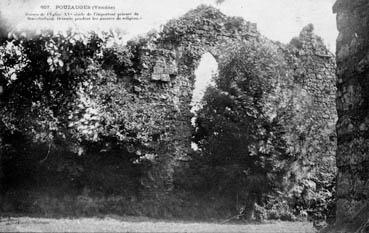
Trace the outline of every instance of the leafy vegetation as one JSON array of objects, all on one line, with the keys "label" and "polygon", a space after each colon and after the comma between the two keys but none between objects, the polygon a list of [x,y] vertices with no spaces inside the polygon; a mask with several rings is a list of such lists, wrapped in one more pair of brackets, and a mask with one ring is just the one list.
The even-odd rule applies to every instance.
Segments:
[{"label": "leafy vegetation", "polygon": [[[111,193],[137,192],[141,168],[139,163],[134,163],[139,157],[138,148],[148,141],[148,136],[138,125],[141,119],[129,113],[129,109],[133,107],[132,98],[136,98],[119,78],[125,75],[131,77],[138,69],[134,68],[136,47],[134,43],[120,50],[106,45],[113,35],[106,33],[101,35],[70,32],[64,35],[45,31],[40,35],[14,35],[0,46],[0,84],[3,88],[0,105],[1,119],[0,123],[2,159],[6,176],[3,181],[4,190],[8,189],[32,179],[41,186],[55,185],[53,179],[65,178],[65,183],[77,189],[82,189],[87,186],[100,192]],[[102,175],[98,176],[99,168],[94,163],[106,164],[106,169],[101,171]],[[47,171],[38,175],[37,170]],[[123,186],[115,185],[124,182]]]},{"label": "leafy vegetation", "polygon": [[[325,182],[333,175],[329,171],[315,180],[299,178],[304,176],[298,169],[305,163],[302,144],[308,144],[305,137],[312,134],[315,119],[308,117],[315,114],[310,106],[311,97],[301,85],[308,81],[299,67],[305,65],[298,58],[307,44],[300,37],[293,40],[290,47],[270,41],[257,34],[256,29],[239,17],[227,17],[212,7],[200,6],[179,19],[169,21],[160,33],[155,32],[128,42],[125,46],[114,44],[114,35],[107,33],[100,34],[58,33],[44,32],[40,35],[14,35],[0,43],[0,86],[4,89],[0,97],[0,145],[4,192],[5,203],[15,203],[13,208],[20,210],[28,209],[37,212],[61,212],[91,215],[107,209],[119,214],[130,214],[151,216],[203,218],[208,216],[220,218],[242,210],[245,218],[292,220],[308,211],[308,215],[323,219],[333,198],[331,182]],[[189,105],[194,72],[201,55],[216,45],[220,73],[215,78],[216,86],[207,89],[192,135],[192,141],[197,144],[199,150],[188,152],[191,135]],[[285,192],[290,183],[297,184],[292,194]],[[29,196],[17,193],[23,189],[29,191]],[[35,193],[40,190],[46,190],[39,199]],[[190,157],[189,163],[178,160]],[[176,189],[171,189],[174,180]]]},{"label": "leafy vegetation", "polygon": [[220,63],[219,76],[215,78],[217,86],[208,88],[203,100],[203,108],[199,110],[196,122],[196,131],[194,135],[194,140],[200,149],[192,154],[192,162],[189,169],[191,174],[187,186],[210,195],[220,195],[237,201],[236,206],[247,206],[247,209],[252,211],[255,202],[262,204],[265,200],[266,194],[277,191],[288,163],[289,155],[286,150],[286,144],[283,138],[283,130],[278,121],[280,116],[276,116],[272,120],[264,110],[265,103],[273,92],[272,80],[283,74],[283,62],[272,47],[255,42],[245,42],[231,47]]}]

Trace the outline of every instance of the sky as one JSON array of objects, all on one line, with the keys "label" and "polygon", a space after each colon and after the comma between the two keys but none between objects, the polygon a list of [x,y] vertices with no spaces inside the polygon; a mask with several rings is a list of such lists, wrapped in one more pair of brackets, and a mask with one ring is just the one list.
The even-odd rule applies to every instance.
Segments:
[{"label": "sky", "polygon": [[[336,0],[226,0],[220,4],[216,4],[216,0],[103,0],[0,0],[1,15],[9,21],[14,28],[22,29],[23,28],[50,28],[60,30],[64,30],[69,27],[74,27],[80,30],[108,30],[109,28],[118,29],[125,32],[125,39],[127,40],[140,34],[144,34],[154,28],[158,29],[170,19],[178,17],[201,4],[211,5],[219,9],[224,13],[230,16],[240,16],[249,21],[257,23],[259,31],[264,35],[273,40],[277,40],[284,43],[288,43],[293,37],[298,35],[302,28],[309,23],[314,23],[316,33],[322,37],[329,49],[333,52],[335,49],[335,42],[337,35],[335,16],[332,12],[332,6]],[[41,6],[48,5],[53,9],[58,5],[67,5],[109,5],[114,6],[116,12],[135,12],[139,13],[140,20],[134,21],[121,21],[97,22],[83,21],[70,23],[52,22],[42,22],[26,21],[25,12],[41,12]]]},{"label": "sky", "polygon": [[196,76],[194,87],[192,99],[191,104],[192,107],[191,112],[196,114],[196,111],[200,109],[201,107],[201,100],[204,95],[206,88],[207,87],[211,85],[214,86],[215,84],[213,81],[213,75],[218,73],[218,64],[213,56],[209,53],[204,53],[201,58],[199,65],[195,71],[195,78]]}]

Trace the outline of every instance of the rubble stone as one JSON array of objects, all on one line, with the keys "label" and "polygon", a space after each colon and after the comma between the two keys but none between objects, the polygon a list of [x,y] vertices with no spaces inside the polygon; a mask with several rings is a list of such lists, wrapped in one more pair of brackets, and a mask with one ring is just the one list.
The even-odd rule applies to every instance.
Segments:
[{"label": "rubble stone", "polygon": [[[336,81],[335,70],[335,58],[324,45],[321,39],[313,33],[313,25],[308,25],[302,30],[299,36],[286,45],[268,40],[257,32],[255,24],[236,18],[226,16],[219,11],[210,7],[202,6],[189,12],[180,18],[169,21],[163,28],[150,51],[143,53],[140,60],[150,61],[140,78],[145,86],[147,99],[152,99],[155,94],[163,94],[169,97],[160,101],[163,109],[157,111],[166,112],[161,124],[170,128],[161,136],[167,140],[166,146],[153,146],[158,149],[159,161],[150,173],[151,180],[145,183],[158,191],[163,190],[171,190],[173,182],[173,173],[182,166],[191,149],[192,116],[190,103],[195,80],[195,70],[199,63],[202,54],[209,52],[218,60],[225,54],[229,45],[247,40],[255,40],[261,43],[267,43],[276,48],[285,60],[288,67],[287,76],[274,82],[275,88],[269,95],[269,100],[265,107],[265,111],[270,111],[271,118],[278,110],[272,99],[281,98],[286,100],[280,106],[290,106],[290,112],[286,114],[286,120],[284,124],[289,151],[296,160],[286,178],[286,194],[293,197],[294,186],[309,187],[314,192],[319,193],[325,191],[321,188],[326,183],[332,183],[336,173],[335,158],[336,143],[335,124],[337,118],[335,106]],[[158,82],[168,84],[158,91],[157,86]]]},{"label": "rubble stone", "polygon": [[367,17],[369,10],[369,2],[361,0],[337,0],[332,10],[337,14],[337,25],[339,32],[339,36],[337,40],[337,72],[338,78],[337,89],[338,87],[337,100],[338,120],[337,127],[338,139],[337,162],[338,169],[337,188],[337,208],[336,225],[340,230],[345,229],[345,232],[356,232],[355,228],[366,221],[369,214],[368,204],[369,202],[369,178],[368,174],[369,164],[369,131],[368,127],[369,107],[369,65],[368,55],[369,51],[369,17]]}]

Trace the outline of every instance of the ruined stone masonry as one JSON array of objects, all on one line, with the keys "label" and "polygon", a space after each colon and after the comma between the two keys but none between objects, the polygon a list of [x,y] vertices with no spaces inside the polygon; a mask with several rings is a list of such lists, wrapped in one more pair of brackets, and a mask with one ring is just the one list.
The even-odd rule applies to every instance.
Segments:
[{"label": "ruined stone masonry", "polygon": [[[133,65],[128,69],[121,62],[118,67],[103,67],[98,71],[98,75],[107,79],[105,84],[97,85],[93,88],[114,91],[115,104],[111,106],[97,97],[89,97],[91,105],[99,103],[99,111],[113,119],[119,118],[126,129],[127,135],[120,135],[120,129],[112,129],[113,134],[134,142],[125,144],[128,153],[135,153],[142,161],[149,160],[149,167],[140,181],[140,189],[143,185],[143,199],[154,200],[165,200],[164,196],[173,191],[176,173],[188,164],[193,128],[191,121],[191,103],[195,80],[195,71],[203,54],[210,53],[220,64],[230,47],[242,43],[254,46],[262,46],[270,50],[272,54],[277,56],[283,72],[268,77],[273,87],[270,93],[263,93],[263,111],[272,119],[282,112],[280,123],[290,160],[285,163],[290,166],[284,180],[283,193],[280,198],[299,211],[301,206],[319,213],[319,208],[326,209],[326,202],[333,199],[331,187],[336,175],[335,155],[337,138],[335,128],[337,117],[335,104],[336,94],[335,57],[325,46],[321,38],[314,34],[313,25],[306,26],[297,37],[293,38],[289,44],[284,44],[270,40],[259,33],[255,24],[238,17],[228,17],[215,8],[207,6],[200,6],[177,19],[170,20],[158,33],[149,33],[143,37],[127,43],[127,47],[133,45],[135,54],[127,58],[124,52],[126,47],[122,46],[115,48],[123,59],[130,59]],[[355,31],[356,24],[364,28],[367,24],[359,24],[354,17],[347,13],[357,8],[348,8],[348,1],[340,1],[336,7],[339,14],[341,37],[338,43],[339,87],[338,108],[340,116],[339,127],[339,143],[338,165],[340,170],[339,185],[338,217],[346,221],[363,202],[359,201],[367,194],[365,187],[366,180],[364,165],[366,149],[364,145],[367,130],[365,124],[369,121],[366,117],[366,94],[362,91],[367,85],[358,75],[365,74],[369,60],[364,52],[366,48],[363,43],[368,36]],[[356,52],[363,55],[357,56],[357,66],[347,58]],[[350,206],[350,213],[345,206]]]},{"label": "ruined stone masonry", "polygon": [[209,52],[219,61],[229,45],[233,43],[252,40],[270,45],[285,61],[287,69],[287,76],[275,81],[275,90],[269,94],[265,111],[270,111],[271,116],[276,109],[273,100],[280,99],[279,107],[289,106],[290,110],[284,124],[289,151],[294,159],[286,179],[286,192],[289,199],[295,201],[303,197],[307,203],[327,194],[326,186],[332,184],[335,177],[335,158],[336,142],[335,125],[337,118],[335,106],[335,59],[325,46],[320,37],[314,35],[312,25],[306,26],[299,35],[287,45],[271,41],[261,35],[257,30],[256,25],[240,18],[228,17],[212,7],[201,6],[189,12],[180,18],[169,21],[157,37],[150,41],[142,53],[141,61],[146,61],[142,66],[141,76],[136,78],[141,81],[136,86],[141,99],[146,99],[156,105],[160,102],[162,106],[160,112],[166,112],[165,117],[161,118],[162,122],[169,130],[163,130],[159,137],[167,140],[166,146],[157,151],[156,165],[149,173],[144,183],[149,187],[158,191],[170,190],[174,171],[180,168],[187,159],[187,155],[191,150],[191,118],[190,105],[195,78],[194,73],[202,54]]},{"label": "ruined stone masonry", "polygon": [[356,231],[358,226],[362,226],[362,232],[367,232],[368,226],[362,223],[367,222],[369,215],[369,208],[368,204],[369,192],[369,77],[369,2],[365,0],[338,0],[335,4],[333,8],[334,13],[337,13],[337,26],[339,31],[339,35],[337,39],[337,74],[338,78],[337,107],[338,113],[337,134],[338,138],[337,161],[338,170],[337,187],[337,214],[336,225],[343,232],[349,232]]},{"label": "ruined stone masonry", "polygon": [[[213,8],[203,6],[189,12],[179,19],[173,20],[167,23],[157,37],[149,41],[147,46],[143,48],[140,60],[144,62],[141,74],[137,79],[139,84],[135,86],[142,98],[150,101],[161,102],[162,108],[158,112],[167,112],[162,120],[166,128],[160,133],[159,137],[167,142],[165,148],[161,147],[159,151],[154,169],[150,171],[144,183],[150,190],[154,189],[158,192],[172,190],[173,176],[175,169],[180,167],[188,159],[187,155],[191,150],[191,138],[192,128],[191,121],[192,115],[190,106],[195,80],[195,70],[203,53],[209,52],[216,58],[221,57],[225,44],[249,39],[256,40],[260,35],[256,30],[256,24],[228,17]],[[157,95],[167,98],[152,98]],[[153,148],[159,148],[160,146],[154,144]],[[156,144],[162,144],[159,140]]]}]

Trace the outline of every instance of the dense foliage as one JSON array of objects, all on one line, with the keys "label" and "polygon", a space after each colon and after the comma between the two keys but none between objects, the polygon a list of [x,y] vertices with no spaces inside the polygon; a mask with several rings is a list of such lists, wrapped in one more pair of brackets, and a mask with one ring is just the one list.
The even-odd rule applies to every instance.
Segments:
[{"label": "dense foliage", "polygon": [[[254,210],[254,217],[291,220],[291,214],[324,218],[333,199],[334,188],[331,181],[334,174],[329,167],[332,163],[326,162],[326,174],[322,174],[321,162],[310,161],[307,151],[316,161],[325,149],[315,148],[321,140],[311,140],[315,134],[323,137],[318,115],[314,101],[320,101],[325,96],[313,97],[309,85],[328,73],[324,70],[320,74],[317,66],[328,67],[325,61],[313,59],[315,40],[310,26],[288,46],[267,40],[257,33],[256,26],[238,17],[228,17],[212,7],[200,6],[176,20],[169,21],[159,33],[153,32],[118,46],[112,33],[88,34],[69,32],[63,34],[44,32],[40,35],[16,35],[0,40],[0,96],[0,179],[8,198],[19,204],[19,210],[26,209],[23,205],[35,201],[15,196],[13,190],[47,190],[47,197],[53,189],[55,197],[45,198],[35,195],[41,209],[61,210],[54,202],[63,198],[68,210],[88,208],[87,212],[96,213],[101,209],[116,210],[120,213],[141,213],[157,217],[171,215],[178,216],[187,211],[189,216],[204,217],[223,216],[243,209],[247,218]],[[192,140],[199,148],[189,154],[191,133],[189,105],[195,70],[202,54],[208,51],[214,53],[219,63],[220,74],[215,78],[216,86],[208,89],[203,100],[203,108],[198,112]],[[310,173],[316,164],[316,173]],[[173,190],[173,180],[177,188]]]},{"label": "dense foliage", "polygon": [[[136,68],[138,42],[132,42],[120,49],[116,46],[107,47],[108,42],[114,39],[110,33],[97,34],[93,33],[87,34],[72,32],[62,34],[45,31],[40,35],[16,35],[4,41],[0,48],[0,84],[3,88],[0,105],[0,123],[2,159],[6,175],[3,183],[9,187],[29,179],[35,179],[42,185],[52,184],[53,177],[64,177],[67,183],[70,182],[81,189],[86,185],[103,192],[121,192],[136,190],[138,186],[142,163],[138,160],[141,154],[140,149],[145,147],[150,135],[142,126],[142,121],[132,108],[143,107],[135,105],[132,99],[137,98],[132,92],[129,84],[138,68]],[[38,169],[47,170],[50,182],[42,181],[46,174],[36,174]],[[93,164],[98,161],[101,166],[106,163],[106,168],[99,177],[98,173],[100,168]],[[131,109],[136,114],[130,114]],[[121,186],[116,183],[126,184]]]},{"label": "dense foliage", "polygon": [[278,190],[288,162],[289,155],[286,151],[282,128],[279,124],[279,115],[272,117],[265,112],[265,104],[273,95],[273,81],[283,75],[283,61],[278,57],[274,47],[256,42],[247,42],[232,46],[219,64],[220,76],[216,78],[216,87],[208,87],[203,100],[203,107],[199,110],[196,122],[196,131],[194,135],[194,140],[200,149],[193,153],[190,171],[192,177],[189,186],[202,192],[225,196],[237,201],[238,207],[245,205],[252,210],[255,202],[262,204],[267,194]]}]

